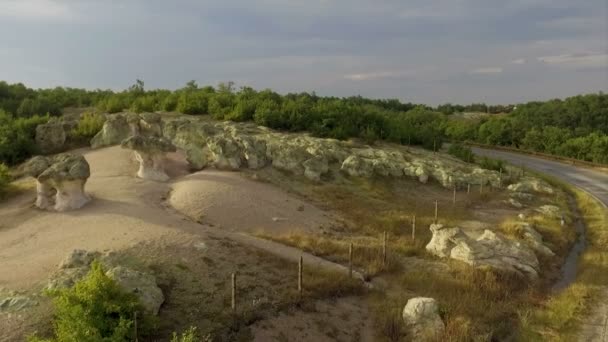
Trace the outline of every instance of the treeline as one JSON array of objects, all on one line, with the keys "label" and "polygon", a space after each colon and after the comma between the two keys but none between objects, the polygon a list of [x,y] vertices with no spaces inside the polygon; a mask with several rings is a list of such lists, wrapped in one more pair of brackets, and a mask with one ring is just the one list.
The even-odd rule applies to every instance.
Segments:
[{"label": "treeline", "polygon": [[544,102],[532,102],[520,105],[509,115],[489,117],[477,121],[455,120],[448,125],[445,132],[448,137],[458,141],[471,140],[486,144],[512,147],[546,153],[600,163],[608,163],[608,95],[601,93],[571,97],[564,100],[557,99]]},{"label": "treeline", "polygon": [[[598,162],[608,162],[608,137],[608,97],[601,93],[544,102],[534,102],[512,106],[490,106],[480,103],[465,106],[449,104],[432,107],[403,102],[393,99],[380,100],[360,97],[321,97],[314,93],[293,93],[282,95],[268,89],[259,91],[249,87],[236,88],[232,82],[200,87],[193,80],[178,90],[145,90],[143,81],[138,80],[135,84],[123,91],[77,89],[73,88],[30,89],[21,84],[0,83],[0,126],[0,158],[0,162],[14,164],[34,153],[33,138],[35,125],[61,113],[65,107],[95,107],[100,112],[114,113],[123,111],[144,112],[160,111],[177,112],[192,115],[209,115],[218,120],[249,121],[276,129],[288,131],[307,131],[317,136],[341,139],[359,138],[369,142],[381,140],[404,144],[420,145],[429,149],[440,147],[444,140],[462,141],[470,140],[493,145],[511,146]],[[451,114],[457,112],[477,112],[504,113],[473,120],[449,119]],[[88,118],[94,123],[87,126],[95,127],[99,118]],[[83,128],[85,138],[93,130]]]}]

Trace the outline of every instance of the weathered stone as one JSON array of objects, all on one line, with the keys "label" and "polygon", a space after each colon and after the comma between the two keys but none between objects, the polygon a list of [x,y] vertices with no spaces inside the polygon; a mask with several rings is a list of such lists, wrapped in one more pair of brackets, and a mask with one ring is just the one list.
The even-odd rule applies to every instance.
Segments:
[{"label": "weathered stone", "polygon": [[165,154],[169,152],[175,152],[176,148],[170,141],[164,138],[159,137],[136,135],[124,140],[121,145],[122,147],[134,150],[136,158],[140,165],[137,174],[139,178],[150,180],[163,182],[168,180],[169,178],[165,171]]},{"label": "weathered stone", "polygon": [[368,158],[363,158],[357,155],[351,155],[343,162],[341,166],[341,170],[351,176],[360,177],[364,177],[368,178],[374,175],[374,166],[372,160],[366,159]]},{"label": "weathered stone", "polygon": [[535,230],[530,224],[526,223],[522,223],[523,238],[525,243],[536,252],[547,257],[552,257],[556,254],[548,247],[544,243],[542,235]]},{"label": "weathered stone", "polygon": [[13,295],[4,297],[0,296],[0,312],[7,311],[19,311],[31,307],[38,305],[37,301],[33,299],[23,295]]},{"label": "weathered stone", "polygon": [[556,219],[561,217],[562,216],[562,212],[560,208],[556,206],[552,205],[543,205],[536,209],[536,211],[540,213],[544,216],[548,218],[551,218]]},{"label": "weathered stone", "polygon": [[157,285],[155,277],[149,274],[130,269],[122,266],[117,266],[106,272],[106,275],[115,280],[120,287],[126,292],[135,294],[139,299],[144,308],[150,313],[156,316],[164,300],[164,296],[161,289]]},{"label": "weathered stone", "polygon": [[529,278],[533,280],[538,278],[539,266],[538,260],[531,249],[519,242],[510,240],[501,235],[486,229],[483,234],[476,240],[469,237],[461,231],[459,227],[449,228],[445,228],[440,225],[432,225],[433,238],[426,247],[427,251],[435,255],[442,257],[449,257],[453,259],[462,261],[475,267],[489,267],[503,271],[512,272]]},{"label": "weathered stone", "polygon": [[84,250],[78,249],[74,250],[60,263],[59,268],[64,269],[68,268],[87,267],[96,259],[100,257],[101,253],[94,251],[93,252]]},{"label": "weathered stone", "polygon": [[304,172],[304,176],[309,179],[315,181],[320,181],[322,175],[327,173],[329,170],[329,168],[327,160],[321,156],[319,156],[306,160],[303,164],[304,168],[305,168]]},{"label": "weathered stone", "polygon": [[403,310],[402,316],[409,333],[408,335],[412,341],[432,341],[439,340],[445,331],[445,325],[440,316],[437,303],[433,298],[416,297],[416,298],[409,299]]},{"label": "weathered stone", "polygon": [[106,122],[105,121],[102,130],[93,137],[91,141],[91,148],[97,148],[119,144],[133,134],[133,131],[126,118],[120,114],[108,115]]},{"label": "weathered stone", "polygon": [[36,128],[36,133],[35,140],[37,145],[41,152],[46,154],[51,153],[59,152],[64,149],[67,136],[63,123],[59,122],[49,122],[49,123],[38,125]]},{"label": "weathered stone", "polygon": [[535,192],[549,194],[554,194],[554,189],[550,185],[543,181],[539,179],[529,177],[525,177],[525,178],[521,180],[517,183],[509,185],[507,188],[509,191],[516,192],[528,193]]}]

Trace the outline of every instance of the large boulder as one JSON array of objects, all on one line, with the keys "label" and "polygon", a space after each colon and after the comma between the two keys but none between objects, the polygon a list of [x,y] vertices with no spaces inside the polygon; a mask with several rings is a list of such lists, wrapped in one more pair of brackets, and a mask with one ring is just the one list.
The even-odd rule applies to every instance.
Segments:
[{"label": "large boulder", "polygon": [[498,270],[514,273],[532,280],[537,279],[540,267],[537,257],[531,249],[523,243],[511,240],[493,231],[487,230],[477,239],[469,238],[459,227],[448,228],[439,224],[435,224],[430,226],[433,236],[426,248],[430,253],[440,257],[458,260],[475,267],[489,267]]},{"label": "large boulder", "polygon": [[134,270],[121,266],[117,266],[107,271],[106,275],[115,280],[118,285],[126,292],[135,294],[138,298],[145,309],[150,313],[156,316],[164,300],[164,296],[162,291],[157,285],[155,277],[149,274]]},{"label": "large boulder", "polygon": [[59,152],[64,150],[67,137],[67,133],[63,123],[55,121],[44,124],[38,125],[36,128],[36,134],[35,138],[36,144],[42,153],[47,154]]},{"label": "large boulder", "polygon": [[163,182],[168,180],[169,178],[165,171],[165,156],[167,152],[176,152],[176,147],[167,139],[160,137],[136,135],[124,140],[121,145],[124,148],[131,149],[135,151],[136,158],[140,165],[137,174],[139,178],[150,180]]},{"label": "large boulder", "polygon": [[439,340],[445,331],[445,325],[440,316],[437,303],[433,298],[416,297],[409,300],[405,306],[402,314],[403,320],[408,330],[410,339],[413,341],[434,341]]},{"label": "large boulder", "polygon": [[133,131],[126,118],[120,114],[115,114],[113,115],[108,115],[107,119],[102,128],[91,140],[91,148],[99,148],[119,144],[133,134]]},{"label": "large boulder", "polygon": [[512,192],[525,193],[538,192],[536,193],[553,194],[555,191],[550,185],[543,181],[538,179],[529,177],[526,177],[516,183],[512,184],[507,187],[508,190]]},{"label": "large boulder", "polygon": [[542,235],[537,231],[528,223],[522,223],[521,226],[523,239],[525,243],[537,253],[547,257],[552,257],[556,255],[549,247],[545,245]]}]

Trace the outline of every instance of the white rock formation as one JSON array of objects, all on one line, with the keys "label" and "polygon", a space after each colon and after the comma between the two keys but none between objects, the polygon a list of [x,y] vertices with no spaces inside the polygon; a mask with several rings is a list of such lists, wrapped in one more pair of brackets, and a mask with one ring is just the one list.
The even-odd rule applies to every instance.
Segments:
[{"label": "white rock formation", "polygon": [[409,333],[410,340],[415,341],[434,341],[439,340],[444,333],[445,329],[445,325],[439,314],[437,302],[433,298],[417,297],[409,300],[408,301],[403,310],[402,316]]},{"label": "white rock formation", "polygon": [[449,228],[439,224],[431,224],[430,229],[434,235],[426,248],[430,253],[444,258],[449,258],[461,261],[475,267],[490,267],[494,269],[515,273],[533,280],[537,279],[540,265],[534,252],[527,246],[517,241],[510,240],[500,234],[487,230],[477,239],[473,239],[468,236],[458,227]]},{"label": "white rock formation", "polygon": [[106,275],[115,280],[118,285],[126,292],[132,293],[136,295],[145,309],[150,313],[156,316],[164,300],[164,296],[161,289],[157,285],[155,277],[149,274],[134,270],[121,266],[117,266],[107,271]]}]

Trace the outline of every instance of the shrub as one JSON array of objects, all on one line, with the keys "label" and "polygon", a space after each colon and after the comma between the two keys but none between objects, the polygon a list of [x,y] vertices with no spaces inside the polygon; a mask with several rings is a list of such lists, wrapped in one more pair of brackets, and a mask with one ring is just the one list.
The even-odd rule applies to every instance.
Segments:
[{"label": "shrub", "polygon": [[478,159],[477,158],[476,162],[479,166],[485,169],[498,171],[502,169],[503,170],[505,170],[505,162],[501,160],[489,158],[487,157],[482,157]]},{"label": "shrub", "polygon": [[78,342],[124,342],[134,340],[133,321],[134,313],[141,309],[138,299],[132,294],[123,292],[113,280],[106,275],[101,264],[95,261],[86,277],[81,280],[72,288],[48,292],[53,298],[53,303],[55,308],[54,329],[55,338],[48,340],[42,340],[36,337],[29,338],[30,342],[39,341]]},{"label": "shrub", "polygon": [[176,109],[178,112],[186,114],[205,114],[208,110],[208,104],[207,97],[203,94],[195,92],[189,91],[181,94],[177,102]]},{"label": "shrub", "polygon": [[4,164],[0,163],[0,197],[4,195],[9,184],[11,180],[11,178],[8,167]]},{"label": "shrub", "polygon": [[131,105],[130,110],[136,113],[148,112],[152,112],[155,110],[156,104],[156,100],[154,96],[142,96],[137,98],[136,98]]},{"label": "shrub", "polygon": [[87,112],[82,115],[79,122],[77,126],[70,133],[70,137],[77,141],[88,141],[99,132],[102,128],[106,120],[105,116],[101,114],[93,112]]},{"label": "shrub", "polygon": [[171,342],[207,342],[212,340],[209,336],[199,337],[196,327],[191,327],[180,335],[178,337],[178,334],[174,332],[172,336]]},{"label": "shrub", "polygon": [[37,147],[34,140],[35,136],[35,130],[37,125],[47,122],[49,118],[48,116],[35,116],[28,118],[14,118],[10,115],[0,110],[0,162],[9,165],[14,165],[28,158],[37,152]]},{"label": "shrub", "polygon": [[455,144],[452,144],[448,150],[448,153],[453,156],[459,159],[469,163],[474,161],[474,154],[470,148],[461,144]]}]

